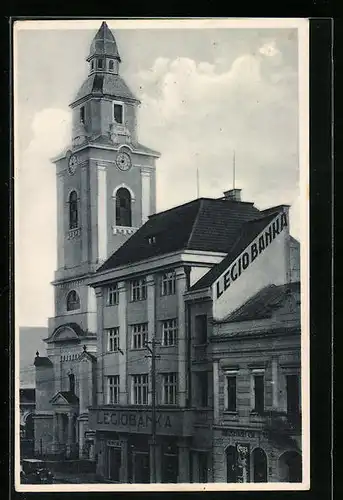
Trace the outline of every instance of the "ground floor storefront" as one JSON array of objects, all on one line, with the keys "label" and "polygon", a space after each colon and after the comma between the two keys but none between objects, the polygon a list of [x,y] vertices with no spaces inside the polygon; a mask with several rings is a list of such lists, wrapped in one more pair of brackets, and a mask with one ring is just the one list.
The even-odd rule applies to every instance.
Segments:
[{"label": "ground floor storefront", "polygon": [[251,482],[302,482],[302,462],[301,451],[297,444],[296,440],[287,439],[283,442],[271,440],[268,433],[260,430],[231,428],[218,428],[214,430],[213,445],[213,460],[214,482],[242,483]]}]

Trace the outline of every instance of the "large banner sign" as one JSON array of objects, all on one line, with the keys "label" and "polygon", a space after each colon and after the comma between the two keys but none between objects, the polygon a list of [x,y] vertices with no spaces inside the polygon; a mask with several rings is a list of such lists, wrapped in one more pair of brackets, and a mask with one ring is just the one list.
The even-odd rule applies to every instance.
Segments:
[{"label": "large banner sign", "polygon": [[[241,305],[252,296],[254,291],[256,292],[268,284],[279,284],[287,282],[287,274],[289,266],[289,249],[287,245],[289,233],[288,211],[282,211],[276,215],[274,219],[264,229],[235,260],[219,278],[214,284],[212,289],[214,305],[214,316],[219,319]],[[230,288],[234,288],[235,292],[230,293]]]}]

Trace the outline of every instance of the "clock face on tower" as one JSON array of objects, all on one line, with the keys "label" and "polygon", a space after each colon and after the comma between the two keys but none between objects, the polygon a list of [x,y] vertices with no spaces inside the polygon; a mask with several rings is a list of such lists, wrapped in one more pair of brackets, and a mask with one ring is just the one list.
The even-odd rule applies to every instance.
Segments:
[{"label": "clock face on tower", "polygon": [[130,155],[128,153],[122,152],[118,154],[116,160],[117,167],[121,170],[126,171],[130,169],[132,164]]},{"label": "clock face on tower", "polygon": [[70,156],[68,164],[68,171],[70,175],[73,175],[75,173],[77,166],[78,163],[78,159],[76,155],[74,154]]}]

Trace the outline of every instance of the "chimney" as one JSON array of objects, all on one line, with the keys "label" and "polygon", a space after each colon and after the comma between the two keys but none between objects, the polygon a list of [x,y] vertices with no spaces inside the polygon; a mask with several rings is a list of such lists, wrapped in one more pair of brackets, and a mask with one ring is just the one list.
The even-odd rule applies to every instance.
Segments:
[{"label": "chimney", "polygon": [[229,201],[233,201],[240,202],[241,200],[241,189],[231,189],[229,190],[224,192],[224,199]]}]

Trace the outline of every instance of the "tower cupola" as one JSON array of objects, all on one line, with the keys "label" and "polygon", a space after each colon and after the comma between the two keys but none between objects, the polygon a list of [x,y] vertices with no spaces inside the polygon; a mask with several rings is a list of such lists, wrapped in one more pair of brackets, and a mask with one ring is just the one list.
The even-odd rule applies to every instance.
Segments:
[{"label": "tower cupola", "polygon": [[87,60],[90,64],[90,73],[97,72],[106,72],[118,75],[119,71],[119,64],[121,60],[115,38],[108,26],[106,22],[103,22],[100,27],[93,40],[90,47],[90,51]]}]

